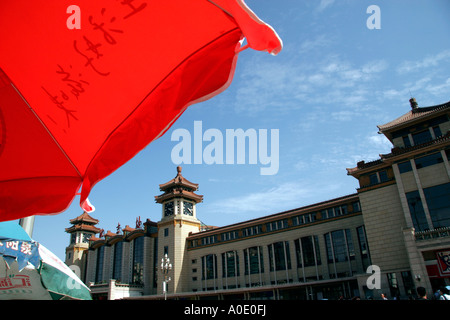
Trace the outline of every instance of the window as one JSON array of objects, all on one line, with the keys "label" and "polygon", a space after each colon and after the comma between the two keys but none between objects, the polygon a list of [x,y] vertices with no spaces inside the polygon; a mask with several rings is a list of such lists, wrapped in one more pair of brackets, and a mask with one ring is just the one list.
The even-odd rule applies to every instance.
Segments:
[{"label": "window", "polygon": [[144,277],[143,273],[144,269],[143,267],[144,257],[144,237],[142,236],[133,240],[133,253],[132,284],[143,284]]},{"label": "window", "polygon": [[227,251],[229,252],[222,253],[222,276],[223,278],[239,276],[239,256],[238,256],[236,251]]},{"label": "window", "polygon": [[388,282],[391,296],[393,297],[397,297],[399,294],[398,282],[395,273],[387,273]]},{"label": "window", "polygon": [[357,228],[358,239],[361,256],[363,265],[363,268],[366,270],[371,264],[370,256],[369,251],[368,244],[367,240],[364,226],[361,226]]},{"label": "window", "polygon": [[413,191],[405,194],[406,196],[413,225],[416,231],[424,231],[429,229],[425,214],[420,196],[418,191]]},{"label": "window", "polygon": [[442,134],[442,133],[439,126],[436,126],[432,128],[433,130],[433,131],[435,138],[437,138],[443,135]]},{"label": "window", "polygon": [[304,224],[304,216],[302,215],[294,217],[293,216],[292,221],[293,225],[296,226]]},{"label": "window", "polygon": [[419,169],[429,166],[444,162],[442,156],[440,152],[437,153],[428,155],[415,159],[416,168]]},{"label": "window", "polygon": [[83,233],[82,236],[82,242],[84,243],[88,243],[90,238],[91,238],[92,234],[88,233]]},{"label": "window", "polygon": [[104,255],[104,246],[100,246],[97,250],[97,262],[96,269],[95,282],[101,282],[103,279],[103,273]]},{"label": "window", "polygon": [[291,269],[291,265],[289,247],[289,242],[285,241],[274,243],[268,246],[269,251],[270,271],[277,271],[282,270]]},{"label": "window", "polygon": [[346,215],[348,213],[347,206],[345,205],[341,205],[343,206],[338,206],[334,208],[334,210],[337,216]]},{"label": "window", "polygon": [[260,225],[256,225],[258,226],[254,226],[243,229],[243,236],[245,237],[260,234],[262,231],[262,226]]},{"label": "window", "polygon": [[381,171],[370,174],[369,175],[370,185],[373,185],[388,181],[389,180],[386,169]]},{"label": "window", "polygon": [[244,257],[245,275],[252,274],[264,273],[263,252],[262,248],[261,246],[257,246],[255,247],[251,247],[244,250]]},{"label": "window", "polygon": [[415,287],[413,279],[410,271],[404,271],[401,273],[405,291],[409,297],[414,296],[415,296]]},{"label": "window", "polygon": [[404,136],[402,137],[403,141],[405,147],[409,147],[411,146],[411,142],[410,141],[409,136]]},{"label": "window", "polygon": [[117,280],[121,280],[122,274],[122,260],[123,246],[123,242],[119,240],[114,246],[113,268],[113,279]]},{"label": "window", "polygon": [[384,182],[388,181],[388,177],[387,172],[386,170],[383,170],[378,173],[379,175],[380,182]]},{"label": "window", "polygon": [[213,279],[217,278],[217,259],[215,254],[208,254],[210,255],[203,256],[202,259],[202,279],[204,280]]},{"label": "window", "polygon": [[378,184],[379,182],[377,173],[374,173],[369,175],[370,185]]},{"label": "window", "polygon": [[164,231],[164,235],[165,237],[169,236],[169,228],[165,228]]},{"label": "window", "polygon": [[405,173],[413,170],[412,169],[411,162],[409,161],[405,161],[407,162],[398,163],[399,172],[401,173]]},{"label": "window", "polygon": [[221,237],[222,241],[224,241],[233,240],[238,238],[238,231],[230,231],[232,232],[227,232],[222,234]]},{"label": "window", "polygon": [[70,244],[72,244],[76,243],[76,233],[72,233],[70,239]]},{"label": "window", "polygon": [[327,251],[327,257],[328,263],[343,262],[355,259],[355,252],[350,231],[348,228],[344,230],[338,230],[325,234],[325,238]]},{"label": "window", "polygon": [[268,232],[273,231],[274,231],[289,227],[288,226],[288,222],[287,219],[282,219],[284,220],[281,220],[270,222],[266,224],[266,229]]},{"label": "window", "polygon": [[354,212],[360,212],[361,210],[360,202],[358,201],[352,203],[353,211]]},{"label": "window", "polygon": [[413,142],[414,140],[414,145],[418,145],[423,143],[428,142],[432,140],[432,137],[430,132],[429,129],[416,133],[412,134]]},{"label": "window", "polygon": [[328,218],[336,217],[335,216],[335,212],[334,208],[329,208],[328,210],[327,208]]},{"label": "window", "polygon": [[450,227],[450,183],[440,185],[423,189],[425,197],[428,207],[433,225],[434,228]]},{"label": "window", "polygon": [[208,236],[201,239],[201,244],[204,245],[212,244],[216,243],[216,235],[212,235],[214,236]]},{"label": "window", "polygon": [[319,265],[321,264],[321,260],[318,240],[318,236],[306,236],[308,237],[303,237],[294,241],[296,251],[296,255],[297,263],[298,267],[304,266],[305,267]]}]

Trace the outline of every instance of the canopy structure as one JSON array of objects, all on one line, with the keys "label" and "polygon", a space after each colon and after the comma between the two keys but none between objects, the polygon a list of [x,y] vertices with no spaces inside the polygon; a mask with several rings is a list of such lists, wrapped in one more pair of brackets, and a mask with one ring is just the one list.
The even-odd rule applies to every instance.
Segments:
[{"label": "canopy structure", "polygon": [[232,80],[238,55],[244,36],[250,48],[275,54],[281,50],[282,44],[275,31],[261,20],[240,0],[173,0],[167,1],[145,0],[77,0],[75,6],[68,0],[1,0],[0,8],[0,221],[11,220],[32,215],[53,214],[64,211],[81,189],[80,205],[87,212],[94,210],[87,200],[93,186],[129,160],[150,143],[165,133],[189,105],[211,98],[227,88]]}]

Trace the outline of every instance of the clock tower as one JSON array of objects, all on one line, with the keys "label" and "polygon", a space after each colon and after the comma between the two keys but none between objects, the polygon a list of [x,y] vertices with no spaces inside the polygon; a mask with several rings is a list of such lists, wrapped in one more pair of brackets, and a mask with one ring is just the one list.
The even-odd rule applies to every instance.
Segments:
[{"label": "clock tower", "polygon": [[89,239],[102,230],[98,228],[94,225],[98,224],[99,220],[92,218],[88,213],[84,212],[79,216],[70,220],[71,226],[70,228],[66,228],[65,231],[70,234],[70,244],[66,248],[66,252],[65,263],[74,270],[74,265],[79,269],[76,272],[80,279],[84,279],[85,271],[85,257],[84,252],[89,249]]},{"label": "clock tower", "polygon": [[[201,222],[197,219],[196,204],[202,202],[203,196],[195,193],[198,189],[198,184],[192,183],[181,175],[182,168],[178,165],[176,177],[163,184],[158,185],[163,193],[155,198],[156,202],[162,204],[162,217],[158,224],[158,266],[166,254],[172,264],[172,269],[168,275],[171,279],[167,287],[167,293],[182,292],[187,290],[189,273],[189,264],[185,255],[187,247],[186,239],[191,232],[195,233],[200,231]],[[160,269],[158,271],[158,292],[163,294],[163,283],[164,277]]]}]

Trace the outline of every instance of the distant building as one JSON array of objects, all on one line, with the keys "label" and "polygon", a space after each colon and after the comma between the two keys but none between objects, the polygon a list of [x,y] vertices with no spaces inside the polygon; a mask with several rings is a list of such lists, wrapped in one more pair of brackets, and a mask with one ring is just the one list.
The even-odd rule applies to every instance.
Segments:
[{"label": "distant building", "polygon": [[[450,167],[450,102],[436,106],[421,108],[411,99],[411,110],[404,115],[378,128],[393,144],[391,152],[372,162],[359,162],[356,167],[347,169],[348,174],[359,180],[360,186],[354,194],[222,227],[207,227],[197,217],[197,204],[203,201],[203,196],[196,194],[198,185],[184,178],[178,166],[175,178],[159,186],[162,193],[154,198],[161,207],[161,219],[158,223],[147,220],[143,225],[137,218],[135,228],[118,226],[116,233],[104,232],[96,227],[97,221],[85,213],[70,222],[74,225],[66,230],[71,236],[71,243],[66,250],[66,264],[78,265],[82,273],[81,279],[90,286],[94,299],[164,299],[160,262],[166,253],[172,264],[167,290],[167,299],[334,299],[355,297],[379,299],[383,291],[390,299],[416,296],[415,289],[421,285],[431,293],[441,286],[450,284]],[[369,266],[376,266],[379,273],[367,273]]]}]

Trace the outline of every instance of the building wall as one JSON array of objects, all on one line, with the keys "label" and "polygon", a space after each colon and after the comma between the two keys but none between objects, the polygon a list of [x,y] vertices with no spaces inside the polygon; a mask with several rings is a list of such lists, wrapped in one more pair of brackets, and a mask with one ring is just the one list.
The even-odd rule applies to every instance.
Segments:
[{"label": "building wall", "polygon": [[[144,252],[147,252],[144,256],[144,294],[147,295],[156,293],[156,289],[154,283],[156,270],[155,269],[156,262],[155,259],[155,250],[157,249],[155,244],[156,238],[152,237],[145,237],[144,242]],[[131,268],[128,273],[131,280]],[[130,263],[132,260],[130,255],[129,257]]]},{"label": "building wall", "polygon": [[[168,257],[171,261],[172,265],[172,270],[170,274],[171,280],[168,286],[168,293],[188,291],[189,284],[187,267],[188,263],[187,248],[186,240],[191,232],[197,233],[200,229],[200,221],[194,218],[186,217],[181,218],[180,214],[173,217],[163,219],[158,225],[158,267],[160,266],[162,257],[163,259],[166,246],[168,253]],[[164,279],[164,275],[159,271],[158,278],[158,292],[162,294],[162,282]],[[166,237],[165,232],[169,232]]]},{"label": "building wall", "polygon": [[[288,230],[283,230],[259,236],[255,236],[245,240],[240,240],[198,248],[189,249],[190,291],[198,291],[214,289],[218,290],[237,287],[241,288],[257,286],[296,283],[307,281],[317,281],[335,278],[337,274],[346,273],[350,278],[365,271],[361,259],[356,228],[363,225],[362,215],[359,214],[343,218]],[[353,243],[356,253],[354,261],[339,262],[335,265],[327,262],[327,253],[324,234],[341,229],[350,229]],[[309,236],[318,236],[321,263],[316,266],[301,267],[297,265],[295,240]],[[288,242],[291,269],[277,271],[270,271],[270,261],[269,246],[279,242]],[[260,247],[263,255],[264,272],[255,274],[245,275],[245,258],[244,251],[255,246]],[[226,278],[223,277],[222,254],[234,250],[239,258],[239,276]],[[207,280],[203,279],[202,270],[203,272],[202,258],[213,253],[217,260],[217,278]]]},{"label": "building wall", "polygon": [[402,231],[406,226],[403,211],[397,189],[395,184],[390,185],[374,189],[365,192],[361,192],[359,196],[363,213],[364,220],[371,253],[372,263],[378,266],[383,270],[391,270],[408,268],[408,260],[403,239]]}]

